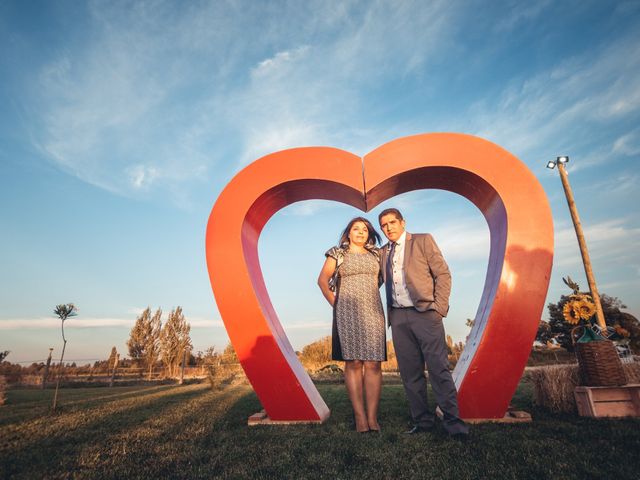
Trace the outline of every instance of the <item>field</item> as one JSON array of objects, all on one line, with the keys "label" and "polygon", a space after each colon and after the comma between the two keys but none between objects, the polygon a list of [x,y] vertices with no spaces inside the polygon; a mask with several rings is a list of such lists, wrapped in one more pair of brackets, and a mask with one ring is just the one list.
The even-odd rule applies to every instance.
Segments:
[{"label": "field", "polygon": [[333,479],[348,478],[453,478],[574,479],[597,478],[639,479],[640,420],[593,420],[570,415],[556,415],[533,406],[530,384],[522,382],[514,399],[514,405],[533,413],[534,423],[517,425],[487,424],[474,426],[468,443],[459,443],[446,437],[443,431],[412,436],[402,435],[410,421],[401,385],[385,384],[381,407],[382,434],[358,434],[352,431],[348,401],[342,384],[321,384],[318,388],[332,411],[329,421],[323,425],[246,427],[247,417],[261,408],[249,385],[242,384],[213,389],[207,384],[164,386],[65,389],[61,391],[61,408],[55,415],[49,412],[52,390],[9,390],[7,406],[0,407],[0,478],[321,478]]}]

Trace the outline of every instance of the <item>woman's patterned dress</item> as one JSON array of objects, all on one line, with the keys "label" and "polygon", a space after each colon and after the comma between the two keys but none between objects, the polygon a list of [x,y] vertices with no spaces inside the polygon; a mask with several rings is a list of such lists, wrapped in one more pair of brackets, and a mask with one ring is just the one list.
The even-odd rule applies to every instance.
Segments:
[{"label": "woman's patterned dress", "polygon": [[[379,258],[370,251],[361,254],[343,251],[342,263],[338,267],[339,279],[336,300],[334,307],[333,352],[333,360],[353,360],[386,361],[386,351],[385,320],[379,290]],[[326,255],[336,258],[336,248],[327,251]]]}]

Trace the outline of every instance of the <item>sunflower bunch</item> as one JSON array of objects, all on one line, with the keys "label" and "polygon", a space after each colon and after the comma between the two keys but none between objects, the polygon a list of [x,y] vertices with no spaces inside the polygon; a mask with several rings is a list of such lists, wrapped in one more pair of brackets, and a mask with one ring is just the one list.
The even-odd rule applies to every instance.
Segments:
[{"label": "sunflower bunch", "polygon": [[596,313],[596,307],[590,295],[578,293],[576,294],[570,295],[570,300],[566,302],[563,308],[563,317],[569,324],[576,325],[582,320],[588,321]]}]

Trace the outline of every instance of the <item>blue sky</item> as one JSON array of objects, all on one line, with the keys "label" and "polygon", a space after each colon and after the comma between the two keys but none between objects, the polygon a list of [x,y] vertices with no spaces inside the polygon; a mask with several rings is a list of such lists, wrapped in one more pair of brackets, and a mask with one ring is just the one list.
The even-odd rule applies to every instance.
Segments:
[{"label": "blue sky", "polygon": [[[243,166],[267,153],[295,146],[328,145],[362,155],[392,139],[417,133],[447,131],[475,134],[497,143],[523,160],[540,180],[553,207],[557,250],[548,302],[568,292],[560,277],[570,275],[587,288],[573,229],[557,172],[544,168],[547,161],[561,154],[570,155],[569,173],[586,234],[600,291],[621,298],[633,315],[640,316],[640,187],[640,2],[575,1],[291,2],[149,2],[5,1],[0,4],[0,276],[0,350],[11,350],[10,361],[44,360],[50,346],[61,352],[59,325],[51,313],[57,303],[76,302],[81,314],[67,322],[67,359],[83,362],[107,357],[113,344],[123,353],[130,328],[141,309],[161,307],[166,313],[180,304],[191,325],[195,350],[225,346],[228,340],[212,296],[205,264],[204,235],[208,215],[220,191]],[[335,243],[347,220],[361,212],[334,202],[309,201],[289,206],[276,214],[263,230],[259,248],[263,272],[275,307],[295,349],[330,333],[331,312],[315,284],[325,250]],[[382,207],[397,206],[404,210],[410,232],[433,232],[453,272],[452,306],[445,326],[456,341],[466,337],[465,318],[474,318],[483,285],[489,246],[488,230],[480,213],[466,200],[448,192],[427,190],[398,196],[368,214],[373,221]]]}]

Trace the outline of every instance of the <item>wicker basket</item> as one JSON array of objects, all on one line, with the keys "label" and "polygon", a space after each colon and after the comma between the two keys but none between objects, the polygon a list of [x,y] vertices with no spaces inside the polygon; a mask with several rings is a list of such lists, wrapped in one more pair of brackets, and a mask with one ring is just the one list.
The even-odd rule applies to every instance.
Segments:
[{"label": "wicker basket", "polygon": [[572,336],[579,365],[582,379],[582,385],[587,386],[618,386],[627,384],[627,379],[615,346],[613,342],[606,339],[587,342],[577,342],[575,339],[575,328],[572,332]]}]

